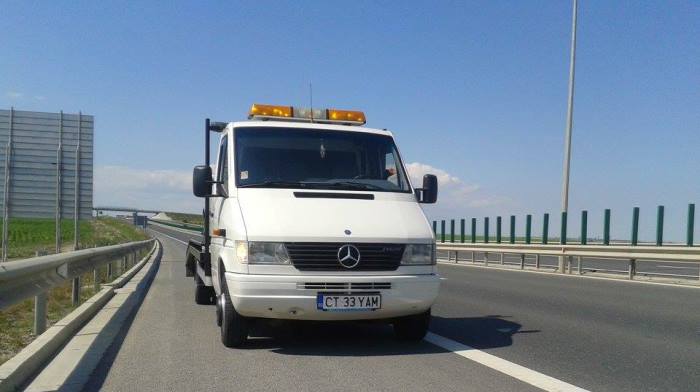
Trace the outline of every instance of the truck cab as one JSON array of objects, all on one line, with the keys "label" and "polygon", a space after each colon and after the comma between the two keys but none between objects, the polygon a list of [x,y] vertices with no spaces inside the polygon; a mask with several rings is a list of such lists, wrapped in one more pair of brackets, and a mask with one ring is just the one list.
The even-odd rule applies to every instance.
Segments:
[{"label": "truck cab", "polygon": [[[391,132],[364,127],[365,119],[363,112],[329,109],[305,109],[285,106],[253,105],[247,121],[220,123],[206,122],[206,164],[194,168],[193,183],[194,195],[205,198],[204,242],[191,244],[188,250],[187,271],[196,281],[195,299],[199,303],[215,303],[224,346],[236,347],[245,343],[251,322],[261,319],[325,320],[383,320],[393,325],[398,339],[417,340],[424,338],[430,319],[430,309],[438,294],[440,280],[437,272],[434,235],[419,203],[435,203],[437,196],[437,178],[426,174],[419,189],[411,183]],[[215,170],[209,164],[209,132],[220,134]]]}]

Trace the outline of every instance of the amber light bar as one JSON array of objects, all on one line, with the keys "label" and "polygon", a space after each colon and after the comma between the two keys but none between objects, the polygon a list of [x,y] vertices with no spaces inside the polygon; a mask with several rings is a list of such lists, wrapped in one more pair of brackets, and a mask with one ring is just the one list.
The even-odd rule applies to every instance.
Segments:
[{"label": "amber light bar", "polygon": [[355,125],[364,125],[366,122],[366,118],[363,112],[357,111],[334,109],[314,109],[286,106],[259,104],[253,104],[249,112],[248,118],[271,119],[282,119],[288,121],[298,121]]},{"label": "amber light bar", "polygon": [[328,119],[334,121],[350,122],[354,122],[362,124],[366,124],[366,119],[364,113],[360,111],[355,111],[332,109],[328,109]]},{"label": "amber light bar", "polygon": [[249,113],[249,117],[258,116],[281,117],[292,117],[293,110],[291,106],[281,106],[273,105],[257,104],[253,104],[251,108]]}]

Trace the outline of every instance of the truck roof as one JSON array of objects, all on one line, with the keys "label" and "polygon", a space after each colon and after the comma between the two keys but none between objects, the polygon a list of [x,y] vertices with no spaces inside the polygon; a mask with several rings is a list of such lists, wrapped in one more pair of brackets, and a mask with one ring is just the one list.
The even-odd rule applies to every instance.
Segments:
[{"label": "truck roof", "polygon": [[268,127],[291,128],[329,130],[364,133],[378,134],[393,137],[393,134],[387,130],[371,128],[359,126],[342,125],[323,123],[314,123],[299,121],[286,121],[264,120],[257,120],[251,120],[232,122],[228,123],[229,127],[237,128],[242,127]]}]

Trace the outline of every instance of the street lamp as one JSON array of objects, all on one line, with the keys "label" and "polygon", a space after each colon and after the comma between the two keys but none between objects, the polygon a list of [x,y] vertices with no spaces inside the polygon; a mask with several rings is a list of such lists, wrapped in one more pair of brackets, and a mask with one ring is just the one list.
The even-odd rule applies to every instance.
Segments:
[{"label": "street lamp", "polygon": [[[575,72],[576,31],[577,23],[577,0],[573,0],[572,30],[571,41],[570,64],[568,90],[567,119],[565,137],[563,172],[562,197],[562,212],[568,213],[569,185],[571,153],[571,144],[573,117],[574,80]],[[564,272],[564,257],[559,257],[559,272]]]}]

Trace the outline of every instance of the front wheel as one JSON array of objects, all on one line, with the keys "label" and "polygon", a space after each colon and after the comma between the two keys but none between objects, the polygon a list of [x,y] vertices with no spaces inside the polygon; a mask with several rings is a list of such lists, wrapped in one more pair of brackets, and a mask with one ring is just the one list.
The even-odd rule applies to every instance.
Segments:
[{"label": "front wheel", "polygon": [[226,347],[233,348],[240,347],[246,342],[249,329],[249,319],[239,314],[234,307],[225,288],[220,297],[221,303],[221,319],[221,338],[222,342]]},{"label": "front wheel", "polygon": [[428,330],[431,316],[430,309],[425,312],[417,315],[403,317],[395,321],[393,324],[394,331],[396,336],[399,340],[410,341],[419,341],[424,338]]}]

